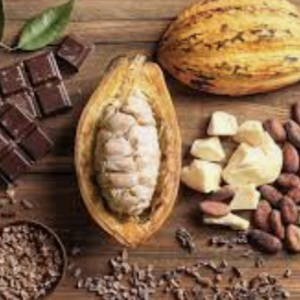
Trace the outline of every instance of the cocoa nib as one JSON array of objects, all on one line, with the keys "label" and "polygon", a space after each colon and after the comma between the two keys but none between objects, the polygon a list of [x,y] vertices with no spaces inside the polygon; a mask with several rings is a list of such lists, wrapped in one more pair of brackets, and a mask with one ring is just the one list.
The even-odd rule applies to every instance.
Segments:
[{"label": "cocoa nib", "polygon": [[256,230],[251,230],[248,234],[249,241],[253,246],[257,248],[261,251],[266,253],[273,254],[277,253],[281,250],[283,246],[280,240],[276,237],[271,234],[264,232],[265,231],[254,229]]}]

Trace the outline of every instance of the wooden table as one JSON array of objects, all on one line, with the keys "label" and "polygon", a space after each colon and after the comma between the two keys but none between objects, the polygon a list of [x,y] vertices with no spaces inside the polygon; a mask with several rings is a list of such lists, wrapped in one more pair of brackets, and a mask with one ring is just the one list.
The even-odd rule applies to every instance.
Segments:
[{"label": "wooden table", "polygon": [[[123,53],[142,53],[151,54],[155,51],[158,39],[171,21],[185,6],[194,2],[193,0],[78,0],[68,32],[74,32],[82,35],[96,44],[96,48],[80,73],[67,79],[67,83],[75,108],[69,113],[43,121],[43,126],[54,138],[56,145],[52,153],[42,160],[27,174],[21,177],[17,182],[16,199],[29,199],[36,207],[32,210],[20,210],[19,217],[33,218],[52,226],[61,236],[66,245],[80,245],[84,251],[76,261],[87,275],[102,274],[106,268],[106,261],[123,248],[93,223],[82,204],[74,170],[73,155],[74,135],[81,110],[99,81],[101,75],[112,58]],[[293,270],[292,278],[283,280],[284,286],[292,291],[292,299],[300,299],[300,271],[299,256],[289,256],[282,254],[275,257],[266,256],[266,265],[260,270],[255,269],[252,259],[240,258],[245,248],[239,247],[229,251],[225,248],[209,248],[207,244],[208,238],[213,234],[231,235],[230,231],[209,228],[201,224],[201,218],[197,211],[198,194],[182,188],[179,194],[176,207],[165,225],[148,243],[130,252],[132,260],[145,264],[150,262],[155,264],[158,273],[182,264],[192,264],[197,257],[219,261],[224,258],[230,263],[241,267],[245,275],[253,275],[265,270],[277,276],[281,276],[287,267]],[[300,88],[299,84],[271,94],[233,99],[225,97],[212,96],[193,92],[168,77],[168,82],[175,104],[182,131],[184,154],[195,138],[200,137],[212,112],[216,110],[224,110],[235,114],[241,119],[264,119],[270,117],[287,118],[290,104],[300,99]],[[12,41],[23,22],[35,13],[46,7],[62,2],[45,0],[6,0],[7,25],[5,41]],[[199,252],[191,256],[178,247],[174,239],[175,228],[185,227],[191,231],[195,237]],[[74,289],[74,282],[68,275],[63,284],[51,299],[57,300],[74,299],[92,299],[94,296]],[[0,56],[1,66],[22,58],[24,54],[6,54],[1,52]],[[300,0],[293,1],[300,5]]]}]

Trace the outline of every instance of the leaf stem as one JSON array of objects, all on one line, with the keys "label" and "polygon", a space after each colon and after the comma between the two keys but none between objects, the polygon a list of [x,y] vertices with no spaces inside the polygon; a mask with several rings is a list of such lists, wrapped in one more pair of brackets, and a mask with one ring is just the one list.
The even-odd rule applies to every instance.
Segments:
[{"label": "leaf stem", "polygon": [[0,43],[0,48],[4,49],[6,51],[11,52],[15,50],[17,48],[13,48],[1,42]]}]

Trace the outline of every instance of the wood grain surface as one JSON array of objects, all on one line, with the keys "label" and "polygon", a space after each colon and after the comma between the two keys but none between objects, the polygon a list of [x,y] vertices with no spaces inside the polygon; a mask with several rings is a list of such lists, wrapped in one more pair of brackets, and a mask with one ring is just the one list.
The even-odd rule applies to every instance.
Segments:
[{"label": "wood grain surface", "polygon": [[[154,54],[159,37],[176,15],[195,0],[78,0],[68,32],[75,32],[84,36],[96,44],[96,48],[80,72],[74,76],[68,76],[66,82],[74,104],[74,109],[69,113],[45,120],[42,125],[55,141],[55,147],[52,153],[38,163],[30,172],[19,179],[16,188],[16,199],[29,199],[36,207],[32,210],[20,210],[18,217],[35,219],[44,222],[55,229],[67,246],[80,245],[84,251],[76,261],[86,275],[103,274],[107,267],[106,262],[122,249],[120,245],[95,225],[83,207],[75,176],[73,158],[74,137],[81,110],[99,81],[104,70],[111,60],[118,55],[126,53],[144,53],[150,55]],[[207,246],[208,237],[215,234],[233,235],[230,231],[205,226],[201,224],[201,218],[197,211],[198,194],[181,187],[175,209],[163,228],[145,245],[130,251],[131,259],[143,265],[154,263],[158,273],[171,269],[181,264],[191,265],[198,257],[219,261],[223,259],[240,267],[247,277],[266,270],[271,274],[281,277],[286,268],[294,270],[291,278],[283,280],[284,286],[290,290],[292,295],[291,299],[300,299],[300,256],[287,255],[283,253],[275,257],[265,256],[266,264],[261,270],[257,270],[252,259],[241,258],[246,248],[240,246],[229,251],[225,248],[211,248]],[[203,134],[209,115],[216,110],[224,110],[237,115],[240,121],[247,119],[256,119],[263,120],[269,117],[277,117],[282,120],[288,117],[290,104],[300,99],[300,84],[270,94],[239,98],[213,96],[194,92],[182,86],[167,76],[167,80],[175,105],[181,127],[183,142],[183,153],[186,153],[193,140]],[[58,0],[6,0],[7,23],[5,37],[7,43],[13,42],[20,27],[27,18],[44,8],[62,2]],[[91,299],[95,296],[75,289],[73,280],[68,275],[62,285],[50,299],[57,300],[71,299],[76,300]],[[179,227],[186,227],[195,237],[198,251],[191,256],[178,247],[174,239],[175,230]],[[0,55],[1,67],[21,59],[29,54],[7,54],[2,51]],[[300,0],[292,1],[300,6]],[[0,220],[1,225],[6,220]]]}]

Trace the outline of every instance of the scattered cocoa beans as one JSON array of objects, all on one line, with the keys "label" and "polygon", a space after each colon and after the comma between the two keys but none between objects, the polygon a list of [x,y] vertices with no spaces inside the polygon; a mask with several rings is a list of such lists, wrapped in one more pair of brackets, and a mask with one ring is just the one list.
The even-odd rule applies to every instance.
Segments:
[{"label": "scattered cocoa beans", "polygon": [[296,148],[290,143],[288,142],[286,142],[283,147],[283,171],[289,173],[297,173],[299,169],[299,155]]},{"label": "scattered cocoa beans", "polygon": [[287,193],[287,196],[291,198],[296,204],[299,204],[300,202],[300,187],[298,188],[294,188],[290,189]]},{"label": "scattered cocoa beans", "polygon": [[277,180],[277,184],[281,187],[287,190],[293,188],[300,188],[300,179],[297,175],[289,173],[282,173]]},{"label": "scattered cocoa beans", "polygon": [[258,205],[258,206],[253,216],[253,220],[255,227],[262,230],[266,232],[269,232],[270,230],[269,218],[272,211],[272,208],[268,201],[264,200],[262,200]]},{"label": "scattered cocoa beans", "polygon": [[298,209],[294,201],[290,198],[286,196],[284,196],[282,200],[280,202],[280,208],[282,219],[285,225],[286,224],[294,224],[297,222],[299,213],[298,214]]},{"label": "scattered cocoa beans", "polygon": [[220,202],[229,202],[234,197],[235,193],[235,192],[232,186],[227,185],[220,188],[220,189],[213,193],[208,196],[205,200]]},{"label": "scattered cocoa beans", "polygon": [[292,144],[298,149],[300,149],[300,126],[295,122],[291,120],[290,120],[285,123],[285,128],[287,136],[288,141]]},{"label": "scattered cocoa beans", "polygon": [[282,198],[283,197],[282,193],[277,190],[276,188],[271,185],[264,185],[259,188],[259,189],[262,198],[269,201],[270,204],[274,207],[278,207],[279,202]]},{"label": "scattered cocoa beans", "polygon": [[300,228],[297,226],[292,224],[288,226],[286,232],[286,240],[287,246],[290,251],[294,253],[299,253],[300,251]]},{"label": "scattered cocoa beans", "polygon": [[280,211],[276,210],[273,210],[270,215],[269,220],[269,222],[271,230],[272,233],[281,240],[283,240],[285,237],[285,227],[282,221],[282,219]]},{"label": "scattered cocoa beans", "polygon": [[278,238],[271,234],[264,232],[265,231],[254,229],[256,230],[251,230],[248,234],[248,238],[250,243],[255,247],[262,251],[270,254],[274,254],[279,252],[283,247],[282,242]]},{"label": "scattered cocoa beans", "polygon": [[275,142],[280,143],[285,142],[287,137],[286,132],[283,125],[282,126],[281,122],[275,119],[267,119],[263,124],[264,128],[270,135],[274,140]]},{"label": "scattered cocoa beans", "polygon": [[204,202],[200,202],[199,206],[201,211],[203,214],[215,217],[221,217],[226,215],[230,213],[230,208],[228,204],[218,202],[210,201],[202,201]]}]

